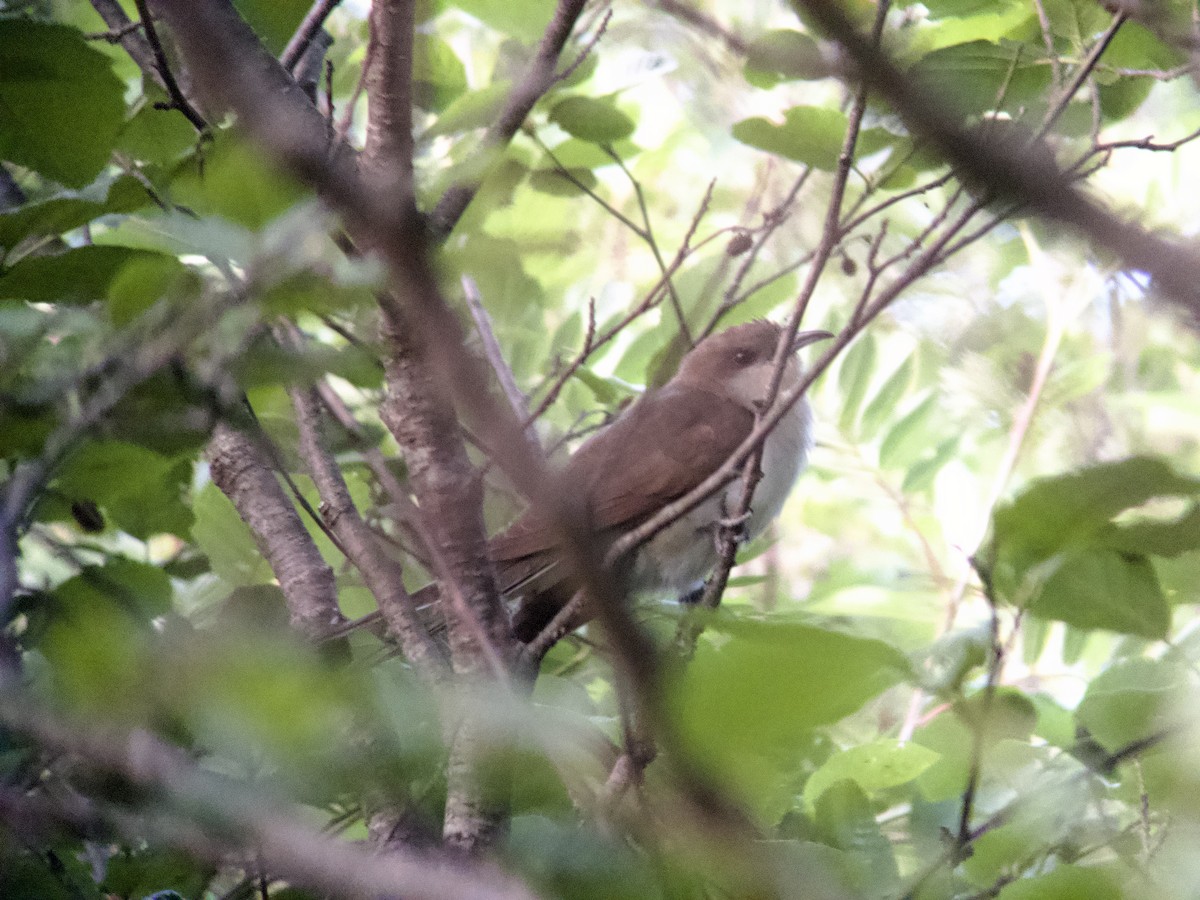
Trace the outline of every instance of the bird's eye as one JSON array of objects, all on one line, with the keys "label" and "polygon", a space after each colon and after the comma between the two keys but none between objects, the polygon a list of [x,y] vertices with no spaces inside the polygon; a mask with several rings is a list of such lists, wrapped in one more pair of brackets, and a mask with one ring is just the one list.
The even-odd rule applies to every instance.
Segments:
[{"label": "bird's eye", "polygon": [[753,358],[754,354],[749,349],[740,349],[735,352],[734,357],[735,362],[739,365],[747,365]]}]

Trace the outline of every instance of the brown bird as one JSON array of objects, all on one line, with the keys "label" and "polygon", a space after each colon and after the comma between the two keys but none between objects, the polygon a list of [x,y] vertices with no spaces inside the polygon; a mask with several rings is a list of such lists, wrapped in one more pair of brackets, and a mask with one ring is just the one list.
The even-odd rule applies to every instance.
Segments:
[{"label": "brown bird", "polygon": [[[581,445],[566,463],[562,483],[581,493],[595,530],[606,543],[637,527],[668,504],[688,493],[724,463],[751,432],[769,389],[775,351],[784,329],[772,322],[759,320],[734,327],[703,340],[685,356],[675,376],[661,388],[648,392],[610,424]],[[542,517],[530,511],[489,542],[501,594],[517,600],[513,621],[514,635],[523,642],[531,641],[575,592],[575,581],[564,562],[560,534]],[[697,588],[718,562],[716,527],[740,498],[741,482],[737,480],[665,529],[636,552],[627,570],[631,591],[681,596]],[[757,486],[744,530],[745,540],[753,539],[778,515],[805,461],[812,442],[812,415],[806,400],[798,401],[766,439],[761,466],[763,477]],[[795,356],[788,358],[779,390],[785,391],[799,382],[803,370]],[[832,336],[825,331],[798,333],[792,350]]]},{"label": "brown bird", "polygon": [[[763,319],[733,327],[702,340],[684,357],[675,376],[662,387],[647,392],[610,424],[583,443],[566,463],[562,483],[579,492],[597,536],[608,545],[696,487],[726,461],[751,432],[768,393],[776,348],[784,332],[781,326]],[[549,521],[531,509],[488,543],[501,594],[513,603],[513,632],[523,643],[532,641],[574,594],[578,583],[565,560],[561,534]],[[741,481],[735,480],[639,548],[621,567],[632,592],[682,596],[698,588],[718,561],[717,527],[740,498]],[[812,415],[806,400],[797,401],[764,441],[761,473],[743,529],[744,540],[754,539],[779,513],[812,447]],[[780,386],[780,394],[799,383],[803,371],[794,354],[787,359]],[[791,351],[832,336],[822,330],[798,333]],[[422,591],[417,599],[433,601],[433,590]]]}]

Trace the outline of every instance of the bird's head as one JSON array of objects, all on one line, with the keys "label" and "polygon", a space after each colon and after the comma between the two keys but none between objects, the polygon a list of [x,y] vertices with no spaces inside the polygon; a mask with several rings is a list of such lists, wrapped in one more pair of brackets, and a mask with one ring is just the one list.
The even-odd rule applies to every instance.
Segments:
[{"label": "bird's head", "polygon": [[[695,346],[683,359],[673,381],[694,386],[730,399],[747,408],[760,407],[768,392],[773,370],[775,352],[784,331],[782,326],[767,320],[755,320],[707,337]],[[816,341],[834,337],[827,331],[805,331],[797,334],[789,353],[779,389],[785,391],[795,386],[801,378],[802,368],[794,353],[801,348]]]}]

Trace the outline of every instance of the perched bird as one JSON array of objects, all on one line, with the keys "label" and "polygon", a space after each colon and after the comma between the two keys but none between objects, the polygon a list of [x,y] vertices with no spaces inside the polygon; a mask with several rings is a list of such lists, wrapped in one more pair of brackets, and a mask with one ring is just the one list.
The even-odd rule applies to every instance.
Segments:
[{"label": "perched bird", "polygon": [[[675,375],[664,386],[647,392],[616,419],[583,443],[566,462],[561,483],[578,493],[593,529],[606,546],[643,523],[665,506],[690,492],[726,461],[751,432],[765,405],[783,327],[766,320],[755,320],[705,338],[685,355]],[[532,641],[573,596],[579,585],[565,558],[562,536],[554,524],[532,509],[488,542],[500,592],[511,604],[514,636],[524,643]],[[698,588],[718,562],[717,530],[741,498],[741,479],[736,479],[656,535],[620,564],[632,592],[683,596]],[[745,541],[755,538],[779,513],[807,459],[812,443],[812,414],[803,397],[791,407],[765,440],[761,461],[762,476],[753,495],[749,515],[742,525]],[[779,390],[780,395],[799,383],[803,370],[793,352],[815,341],[833,337],[826,331],[799,332],[786,360]],[[436,586],[432,585],[413,595],[421,608],[436,609]],[[349,627],[376,621],[379,614],[373,612]]]},{"label": "perched bird", "polygon": [[[782,326],[758,319],[703,339],[684,357],[675,376],[662,387],[648,392],[609,425],[582,444],[566,463],[562,483],[580,492],[594,529],[606,543],[637,527],[666,505],[688,493],[726,461],[751,432],[767,396]],[[533,639],[573,594],[576,586],[563,557],[560,534],[542,517],[531,510],[488,544],[503,596],[516,599],[513,621],[514,634],[525,643]],[[742,483],[737,479],[640,547],[625,567],[632,592],[683,595],[698,587],[718,562],[717,526],[738,503]],[[812,447],[812,415],[803,398],[788,411],[765,441],[761,463],[763,476],[754,493],[749,517],[743,525],[746,541],[755,538],[779,513]],[[779,393],[798,385],[803,369],[793,354],[786,361]],[[798,333],[791,351],[833,336],[821,330]]]}]

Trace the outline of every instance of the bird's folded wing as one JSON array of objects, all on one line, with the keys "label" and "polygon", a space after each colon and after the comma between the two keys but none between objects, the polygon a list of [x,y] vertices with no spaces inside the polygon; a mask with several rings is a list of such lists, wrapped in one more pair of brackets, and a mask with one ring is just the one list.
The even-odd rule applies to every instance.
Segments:
[{"label": "bird's folded wing", "polygon": [[[569,489],[582,491],[596,531],[612,537],[643,522],[666,504],[688,493],[727,460],[751,431],[755,420],[752,411],[717,395],[688,386],[668,386],[641,399],[612,424],[586,442],[573,455],[565,468],[563,482]],[[557,563],[561,535],[543,517],[531,512],[523,516],[490,543],[491,556],[502,572],[502,589],[509,590],[517,583],[542,575]]]}]

